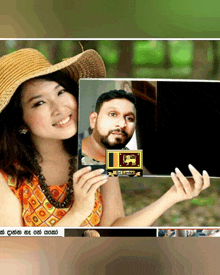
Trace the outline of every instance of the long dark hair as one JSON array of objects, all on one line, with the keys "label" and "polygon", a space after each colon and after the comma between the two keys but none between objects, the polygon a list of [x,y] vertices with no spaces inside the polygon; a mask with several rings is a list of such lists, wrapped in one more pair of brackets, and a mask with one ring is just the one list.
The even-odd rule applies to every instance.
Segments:
[{"label": "long dark hair", "polygon": [[[36,173],[36,169],[33,160],[35,156],[42,157],[35,146],[29,133],[25,134],[20,134],[19,131],[25,124],[23,120],[23,112],[21,104],[21,93],[24,82],[18,88],[7,105],[0,114],[0,170],[11,176],[16,177],[17,181],[17,187],[19,187],[24,179],[31,180]],[[58,71],[53,73],[35,78],[34,79],[53,81],[57,82],[75,97],[78,102],[78,84],[61,71]],[[72,137],[63,141],[64,148],[70,156],[77,156],[77,133]]]}]

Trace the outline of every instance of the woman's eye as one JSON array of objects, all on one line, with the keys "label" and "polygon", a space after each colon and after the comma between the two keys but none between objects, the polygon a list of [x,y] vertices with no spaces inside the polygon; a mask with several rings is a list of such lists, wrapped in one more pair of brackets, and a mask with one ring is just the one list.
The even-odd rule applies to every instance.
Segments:
[{"label": "woman's eye", "polygon": [[64,90],[63,88],[62,90],[58,92],[58,96],[66,92],[65,88]]},{"label": "woman's eye", "polygon": [[46,102],[42,101],[38,101],[40,102],[35,103],[32,108],[35,108],[44,104]]}]

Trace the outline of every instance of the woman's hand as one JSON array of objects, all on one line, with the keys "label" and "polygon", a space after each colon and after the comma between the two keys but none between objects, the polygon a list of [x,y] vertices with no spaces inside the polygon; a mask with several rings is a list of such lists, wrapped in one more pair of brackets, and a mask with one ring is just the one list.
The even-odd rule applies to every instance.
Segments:
[{"label": "woman's hand", "polygon": [[103,175],[104,169],[99,169],[92,171],[90,166],[83,168],[78,171],[74,173],[73,178],[74,200],[72,211],[78,215],[81,218],[82,222],[90,215],[93,210],[95,202],[95,194],[97,189],[102,185],[107,182],[108,178],[108,176],[107,175]]},{"label": "woman's hand", "polygon": [[178,202],[186,200],[191,199],[199,195],[201,191],[209,187],[210,185],[210,179],[208,173],[204,170],[202,175],[191,165],[189,165],[189,170],[191,171],[193,178],[189,178],[187,179],[181,172],[177,167],[175,170],[176,173],[171,172],[171,177],[174,183],[174,185],[170,190],[172,193],[175,203]]}]

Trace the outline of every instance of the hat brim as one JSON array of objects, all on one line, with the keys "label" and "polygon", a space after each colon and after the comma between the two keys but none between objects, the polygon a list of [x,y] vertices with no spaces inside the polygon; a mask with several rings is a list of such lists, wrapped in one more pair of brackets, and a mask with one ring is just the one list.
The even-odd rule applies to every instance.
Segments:
[{"label": "hat brim", "polygon": [[33,72],[29,72],[23,76],[17,81],[10,85],[9,83],[10,88],[2,92],[0,99],[0,113],[4,109],[9,102],[14,93],[20,85],[26,81],[34,78],[52,73],[60,70],[62,71],[75,81],[78,82],[80,78],[103,78],[106,76],[106,72],[104,63],[100,55],[94,50],[90,49],[83,52],[73,57],[64,60],[56,64],[45,67],[47,68],[42,68]]}]

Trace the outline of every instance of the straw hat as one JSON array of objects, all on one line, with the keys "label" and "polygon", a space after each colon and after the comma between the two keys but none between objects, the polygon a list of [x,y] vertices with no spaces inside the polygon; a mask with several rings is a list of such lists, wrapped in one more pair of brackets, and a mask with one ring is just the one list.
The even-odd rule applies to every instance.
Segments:
[{"label": "straw hat", "polygon": [[0,58],[0,113],[8,103],[16,90],[22,83],[28,80],[33,78],[51,73],[60,70],[69,75],[73,79],[78,82],[80,78],[102,78],[106,76],[105,66],[102,59],[98,53],[94,50],[87,50],[73,57],[68,58],[57,64],[53,65],[47,60],[45,56],[38,51],[34,49],[29,48],[25,48],[9,54],[4,56]]}]

